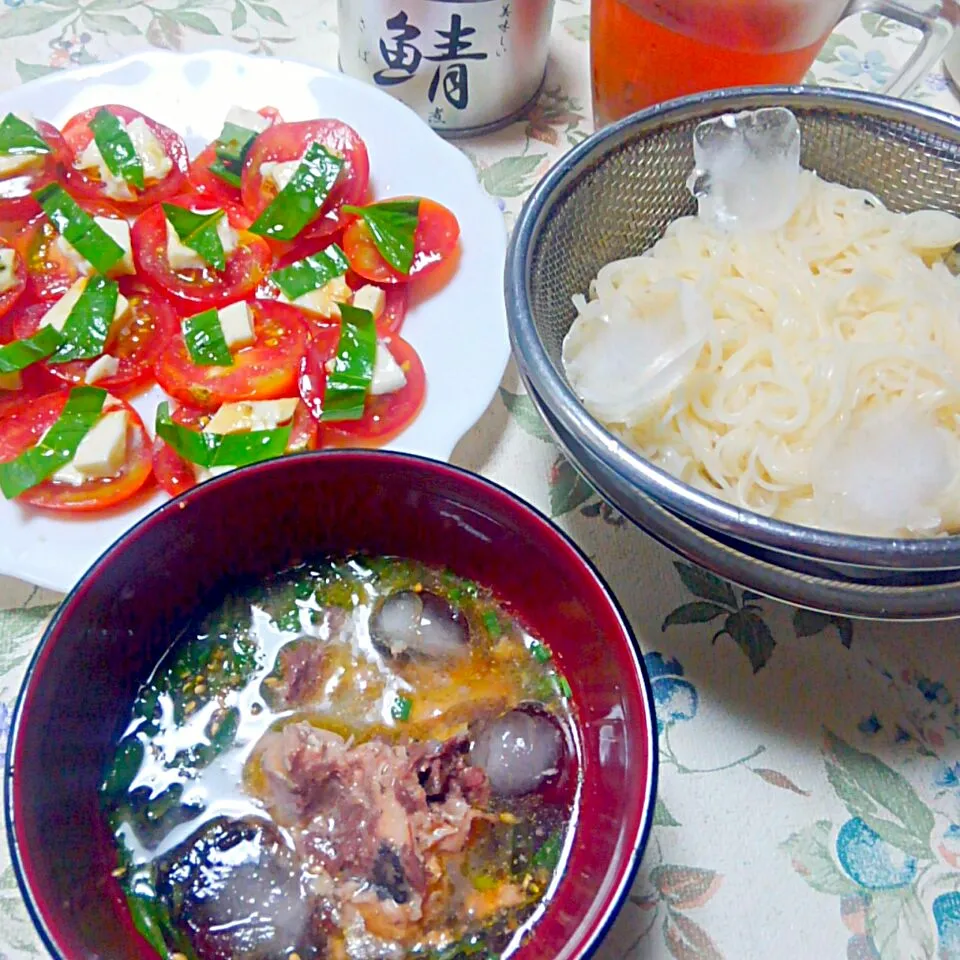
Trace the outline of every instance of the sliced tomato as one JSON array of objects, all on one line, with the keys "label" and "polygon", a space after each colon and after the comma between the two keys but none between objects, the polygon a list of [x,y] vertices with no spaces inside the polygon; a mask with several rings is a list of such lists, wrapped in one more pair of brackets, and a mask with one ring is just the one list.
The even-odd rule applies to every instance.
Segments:
[{"label": "sliced tomato", "polygon": [[[196,485],[197,481],[193,465],[186,461],[159,437],[154,440],[153,453],[153,468],[158,484],[173,497]],[[318,426],[301,402],[292,421],[288,452],[299,452],[315,449],[317,444]],[[180,406],[173,414],[172,418],[175,423],[200,431],[210,419],[210,412],[187,406]]]},{"label": "sliced tomato", "polygon": [[[217,201],[238,204],[242,203],[240,188],[232,186],[210,170],[210,166],[216,161],[216,140],[206,147],[190,162],[189,184],[197,191]],[[257,111],[261,116],[275,124],[283,122],[278,110],[273,107],[264,107]]]},{"label": "sliced tomato", "polygon": [[52,375],[43,364],[34,364],[21,372],[21,389],[11,391],[0,389],[0,420],[28,402],[42,396],[66,390],[66,385],[60,380]]},{"label": "sliced tomato", "polygon": [[316,142],[343,158],[344,164],[337,182],[316,219],[303,230],[298,240],[327,236],[341,229],[348,218],[340,212],[345,204],[362,204],[366,198],[369,181],[369,160],[365,144],[355,130],[338,120],[315,120],[292,123],[279,123],[258,136],[248,155],[242,176],[241,193],[243,204],[254,216],[258,216],[274,199],[277,193],[271,181],[264,181],[261,170],[264,162],[286,162],[298,160],[312,143]]},{"label": "sliced tomato", "polygon": [[52,151],[27,168],[0,179],[0,220],[7,221],[26,220],[40,213],[40,206],[33,197],[33,193],[46,185],[59,179],[63,170],[71,161],[72,154],[64,138],[56,127],[42,120],[36,120],[36,129],[51,147]]},{"label": "sliced tomato", "polygon": [[456,216],[443,205],[421,197],[418,223],[414,239],[414,259],[409,275],[400,274],[382,257],[365,222],[359,218],[354,219],[344,232],[343,247],[352,269],[361,277],[379,284],[398,284],[425,277],[436,270],[453,255],[457,248],[460,230]]},{"label": "sliced tomato", "polygon": [[173,203],[188,210],[209,211],[219,208],[225,209],[229,224],[239,233],[236,249],[226,257],[226,270],[221,273],[212,268],[176,270],[171,267],[167,255],[167,225],[162,206],[158,204],[140,215],[131,230],[134,259],[139,272],[156,287],[172,297],[202,309],[221,306],[244,298],[253,292],[269,271],[272,261],[270,249],[265,240],[249,232],[250,217],[242,208],[193,196],[176,198]]},{"label": "sliced tomato", "polygon": [[396,392],[379,396],[368,396],[363,417],[356,421],[322,422],[323,399],[326,383],[326,362],[335,354],[337,343],[326,341],[313,343],[301,363],[298,382],[301,397],[313,416],[321,422],[321,435],[323,446],[346,447],[375,447],[383,445],[398,435],[415,419],[423,405],[426,393],[426,381],[424,369],[417,353],[408,343],[399,337],[384,342],[404,371],[407,379],[406,385]]},{"label": "sliced tomato", "polygon": [[0,249],[14,249],[15,255],[13,269],[14,276],[12,285],[0,294],[0,317],[7,315],[22,296],[27,286],[28,275],[24,256],[10,244],[0,240]]},{"label": "sliced tomato", "polygon": [[[22,494],[17,501],[46,509],[85,512],[101,510],[130,498],[146,483],[152,472],[150,439],[139,416],[133,408],[120,400],[128,415],[127,457],[119,473],[112,478],[92,479],[80,485],[74,485],[49,479]],[[34,446],[45,432],[59,417],[67,401],[68,391],[62,390],[29,401],[19,406],[0,421],[0,462],[8,462],[30,447]]]},{"label": "sliced tomato", "polygon": [[[189,170],[188,153],[183,140],[176,132],[134,109],[122,105],[109,104],[91,108],[72,117],[63,128],[63,135],[70,152],[70,162],[66,176],[67,189],[74,195],[95,199],[106,199],[121,205],[126,210],[138,211],[178,193]],[[127,125],[138,117],[143,118],[172,163],[172,168],[162,180],[148,181],[142,191],[130,187],[136,199],[128,200],[112,197],[107,194],[104,182],[87,171],[78,170],[73,165],[74,160],[87,146],[94,137],[89,123],[101,109],[106,109]]]},{"label": "sliced tomato", "polygon": [[[61,296],[82,274],[75,264],[61,249],[57,242],[60,235],[43,213],[28,223],[14,244],[26,261],[29,294],[36,299],[47,299]],[[114,205],[101,200],[79,199],[78,204],[89,216],[126,220],[126,216]]]},{"label": "sliced tomato", "polygon": [[296,378],[300,361],[306,350],[309,339],[308,329],[297,309],[287,305],[263,300],[249,300],[254,316],[255,344],[235,352],[233,366],[199,366],[193,363],[181,335],[175,336],[162,351],[156,363],[155,374],[160,386],[173,397],[186,404],[208,410],[216,410],[223,402],[296,396]]},{"label": "sliced tomato", "polygon": [[[131,396],[154,382],[154,363],[164,347],[181,329],[173,304],[146,284],[134,278],[126,278],[120,284],[122,293],[130,302],[129,311],[110,343],[108,353],[119,361],[117,373],[97,381],[95,385],[123,396]],[[20,340],[35,333],[43,316],[52,304],[48,301],[28,308],[17,316],[14,325],[15,336]],[[85,384],[86,373],[94,360],[78,360],[62,364],[48,364],[49,371],[59,379],[71,385]]]}]

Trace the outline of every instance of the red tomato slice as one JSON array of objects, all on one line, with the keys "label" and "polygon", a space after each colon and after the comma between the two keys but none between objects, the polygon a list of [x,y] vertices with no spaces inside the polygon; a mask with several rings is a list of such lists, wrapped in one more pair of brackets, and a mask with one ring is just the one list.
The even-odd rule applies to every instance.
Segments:
[{"label": "red tomato slice", "polygon": [[[193,465],[186,461],[162,440],[158,437],[154,440],[153,453],[153,469],[158,482],[171,496],[175,496],[196,485],[197,481]],[[293,420],[288,452],[298,452],[315,449],[319,428],[302,403],[297,408]],[[173,413],[172,420],[177,423],[200,431],[209,420],[210,413],[196,408],[181,406]]]},{"label": "red tomato slice", "polygon": [[[127,458],[118,475],[110,478],[90,480],[78,486],[49,479],[22,494],[17,501],[46,509],[84,512],[101,510],[127,499],[143,487],[151,474],[150,439],[138,414],[125,401],[119,401],[128,413]],[[20,406],[0,421],[0,462],[8,462],[36,443],[47,429],[57,420],[67,401],[68,391],[64,390],[36,398]]]},{"label": "red tomato slice", "polygon": [[[117,373],[96,382],[97,386],[123,396],[131,396],[154,382],[154,363],[163,348],[180,330],[180,324],[172,304],[146,284],[133,278],[121,280],[121,292],[130,302],[130,309],[126,320],[116,333],[107,352],[119,360]],[[52,304],[48,302],[29,307],[18,315],[14,323],[14,335],[19,339],[30,336],[37,331],[41,319]],[[86,373],[94,360],[78,360],[63,364],[47,364],[49,371],[60,380],[72,385],[84,384]]]},{"label": "red tomato slice", "polygon": [[[25,258],[14,246],[15,253],[14,264],[14,278],[12,286],[0,294],[0,317],[6,315],[20,299],[26,288],[28,279]],[[0,240],[0,249],[11,249],[12,245]]]},{"label": "red tomato slice", "polygon": [[212,268],[175,270],[170,265],[167,255],[167,226],[162,206],[158,204],[141,214],[132,228],[132,242],[134,259],[138,269],[153,285],[168,295],[202,309],[222,306],[250,295],[269,271],[272,261],[270,250],[265,240],[246,230],[250,223],[249,215],[239,207],[220,203],[214,204],[208,199],[195,196],[178,198],[171,202],[183,208],[204,211],[224,208],[231,227],[239,232],[237,249],[226,257],[226,270],[221,273]]},{"label": "red tomato slice", "polygon": [[403,369],[407,379],[406,385],[396,392],[379,396],[368,396],[363,417],[358,421],[326,422],[321,420],[326,380],[325,362],[335,354],[337,343],[314,342],[301,363],[298,385],[301,397],[313,416],[321,422],[321,434],[323,446],[344,447],[378,447],[388,442],[401,433],[416,417],[423,405],[426,393],[426,378],[422,364],[415,350],[405,341],[399,338],[384,342]]},{"label": "red tomato slice", "polygon": [[414,259],[409,275],[399,273],[381,256],[365,222],[358,217],[346,228],[343,239],[343,248],[353,270],[362,277],[379,284],[392,284],[405,283],[415,278],[420,279],[437,270],[456,251],[460,232],[459,224],[453,212],[433,200],[421,198],[418,223],[414,239]]},{"label": "red tomato slice", "polygon": [[[91,108],[76,115],[69,120],[63,130],[63,136],[72,155],[66,177],[67,188],[72,194],[93,199],[106,199],[121,205],[126,210],[140,211],[155,203],[173,196],[178,193],[189,170],[188,153],[183,140],[176,132],[134,109],[122,105],[108,104],[101,107]],[[148,181],[143,191],[130,188],[136,195],[136,199],[128,201],[107,196],[103,181],[87,172],[74,168],[73,161],[86,147],[94,137],[89,123],[103,107],[127,125],[138,117],[143,118],[173,164],[172,169],[161,181]]]},{"label": "red tomato slice", "polygon": [[72,152],[58,129],[45,121],[37,120],[36,125],[38,131],[52,148],[52,152],[34,164],[24,170],[0,179],[0,219],[7,221],[30,219],[41,211],[32,194],[46,185],[60,178],[62,171],[72,160]]},{"label": "red tomato slice", "polygon": [[306,350],[309,339],[308,329],[294,307],[262,300],[250,300],[254,315],[255,344],[238,351],[234,356],[234,365],[227,367],[196,365],[191,361],[181,334],[176,336],[166,345],[157,361],[155,375],[161,387],[173,397],[186,404],[208,410],[216,410],[223,402],[296,396],[296,376],[300,360]]},{"label": "red tomato slice", "polygon": [[[241,204],[240,188],[232,186],[209,169],[216,159],[216,141],[206,147],[190,162],[189,184],[197,191],[219,202]],[[264,107],[257,111],[261,116],[275,124],[283,122],[278,110],[272,107]]]},{"label": "red tomato slice", "polygon": [[[61,250],[57,243],[59,233],[43,213],[28,223],[14,244],[26,261],[29,294],[36,299],[56,298],[63,294],[81,275],[75,264]],[[125,220],[125,216],[115,205],[99,200],[79,200],[79,206],[91,216]]]},{"label": "red tomato slice", "polygon": [[[21,385],[18,390],[0,390],[0,419],[28,401],[44,395],[65,389],[65,384],[49,372],[44,363],[36,363],[20,372]],[[0,318],[0,344],[6,344],[18,338],[15,332],[20,315],[27,308],[18,304],[15,309]]]},{"label": "red tomato slice", "polygon": [[355,130],[338,120],[316,120],[293,123],[279,123],[258,136],[247,158],[242,177],[241,194],[244,206],[256,217],[273,201],[277,192],[271,183],[265,182],[260,172],[264,161],[285,162],[299,159],[312,142],[317,142],[344,159],[344,167],[319,216],[303,230],[297,241],[330,235],[340,229],[348,219],[340,212],[343,204],[361,204],[366,197],[369,180],[369,160],[365,144]]},{"label": "red tomato slice", "polygon": [[325,366],[326,362],[334,357],[339,343],[339,323],[320,330],[313,330],[310,345],[301,360],[298,372],[297,385],[301,399],[315,421],[322,424],[323,403],[327,373]]},{"label": "red tomato slice", "polygon": [[39,397],[66,390],[66,385],[50,373],[43,364],[34,364],[21,372],[21,389],[13,391],[0,390],[0,419],[2,419],[28,402]]}]

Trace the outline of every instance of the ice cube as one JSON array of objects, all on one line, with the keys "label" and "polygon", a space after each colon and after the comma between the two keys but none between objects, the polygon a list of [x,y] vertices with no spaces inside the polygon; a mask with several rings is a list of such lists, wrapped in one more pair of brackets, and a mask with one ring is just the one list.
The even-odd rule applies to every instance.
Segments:
[{"label": "ice cube", "polygon": [[824,524],[866,535],[895,536],[909,532],[928,536],[940,527],[944,495],[957,473],[957,441],[929,416],[905,408],[882,410],[865,415],[856,425],[848,425],[839,435],[825,441],[818,454],[812,477],[815,503],[821,512]]},{"label": "ice cube", "polygon": [[788,109],[777,107],[723,115],[699,124],[694,133],[695,168],[686,184],[697,199],[700,218],[728,232],[777,230],[789,220],[798,202],[800,194],[800,158],[801,136],[796,117]]}]

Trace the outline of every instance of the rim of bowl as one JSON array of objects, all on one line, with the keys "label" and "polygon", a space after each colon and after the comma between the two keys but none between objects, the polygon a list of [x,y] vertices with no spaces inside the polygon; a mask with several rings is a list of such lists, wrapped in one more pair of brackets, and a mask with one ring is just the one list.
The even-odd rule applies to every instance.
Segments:
[{"label": "rim of bowl", "polygon": [[560,527],[531,505],[500,484],[459,467],[417,455],[385,450],[315,450],[238,469],[195,487],[166,502],[135,524],[99,556],[59,605],[30,660],[15,701],[3,774],[4,792],[4,817],[11,860],[19,889],[36,932],[55,960],[76,960],[64,954],[47,923],[29,880],[32,864],[27,864],[18,838],[18,812],[24,797],[15,776],[21,734],[28,697],[35,695],[34,680],[43,661],[53,655],[60,630],[70,619],[73,609],[99,575],[102,568],[124,552],[130,542],[148,534],[153,527],[164,522],[168,513],[179,512],[189,501],[217,495],[218,491],[250,474],[294,469],[305,460],[321,463],[332,458],[369,461],[373,470],[378,462],[400,462],[469,487],[484,489],[508,505],[509,509],[522,513],[569,554],[602,593],[620,625],[621,635],[633,664],[646,728],[642,733],[647,745],[647,780],[642,807],[628,817],[635,822],[617,883],[608,894],[573,960],[587,960],[595,953],[612,926],[632,886],[652,829],[659,776],[659,752],[652,686],[636,636],[620,602],[590,558]]},{"label": "rim of bowl", "polygon": [[651,463],[612,434],[588,412],[549,357],[537,331],[530,302],[529,273],[530,257],[556,202],[575,183],[646,126],[717,115],[726,106],[738,110],[771,106],[835,108],[866,108],[875,115],[909,124],[919,131],[936,134],[953,143],[960,163],[960,118],[937,109],[881,95],[829,87],[780,86],[735,88],[681,97],[633,114],[599,131],[565,155],[534,188],[518,217],[507,253],[505,291],[512,346],[524,379],[528,378],[559,421],[612,470],[626,478],[640,493],[652,497],[668,510],[727,535],[775,551],[844,563],[892,569],[937,569],[960,567],[960,535],[933,538],[882,538],[839,533],[768,518],[699,491]]}]

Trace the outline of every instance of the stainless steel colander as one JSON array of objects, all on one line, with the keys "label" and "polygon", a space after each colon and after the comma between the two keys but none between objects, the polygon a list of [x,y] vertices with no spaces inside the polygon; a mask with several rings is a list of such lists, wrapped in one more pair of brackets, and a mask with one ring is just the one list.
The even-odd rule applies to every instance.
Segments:
[{"label": "stainless steel colander", "polygon": [[675,100],[630,117],[594,135],[566,156],[534,190],[517,222],[507,260],[506,293],[512,342],[522,376],[568,455],[600,492],[633,521],[690,558],[748,587],[799,604],[862,616],[917,618],[960,616],[960,536],[915,540],[857,537],[787,524],[745,511],[697,491],[664,472],[621,443],[585,410],[566,381],[560,360],[561,343],[575,316],[571,296],[585,292],[603,264],[650,248],[671,221],[696,209],[685,183],[693,164],[692,135],[697,123],[724,113],[773,106],[789,107],[797,117],[802,131],[802,164],[827,179],[873,192],[893,210],[938,208],[960,215],[960,117],[877,95],[820,88],[768,87],[723,91]]}]

